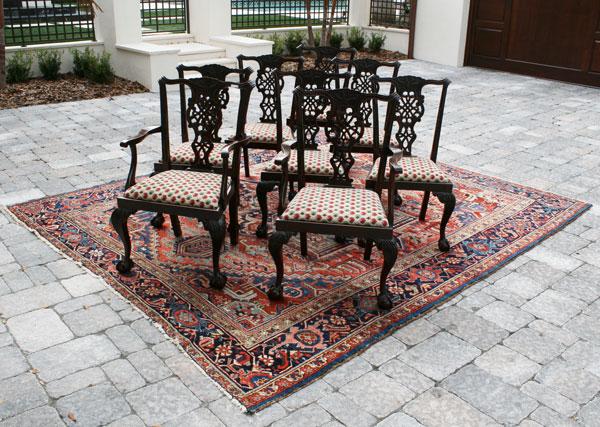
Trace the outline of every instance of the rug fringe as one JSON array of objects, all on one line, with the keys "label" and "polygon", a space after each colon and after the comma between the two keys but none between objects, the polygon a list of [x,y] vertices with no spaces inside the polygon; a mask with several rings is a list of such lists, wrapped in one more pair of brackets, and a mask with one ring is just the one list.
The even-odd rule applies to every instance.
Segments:
[{"label": "rug fringe", "polygon": [[206,373],[202,368],[188,353],[177,339],[167,334],[161,324],[152,319],[138,307],[122,295],[113,287],[104,280],[104,278],[93,272],[81,262],[76,260],[68,255],[62,252],[47,239],[40,234],[39,232],[28,225],[20,219],[4,205],[0,205],[0,211],[5,214],[14,223],[22,227],[32,233],[49,247],[66,259],[74,263],[81,268],[86,273],[102,281],[106,288],[110,290],[113,294],[117,296],[138,312],[155,327],[159,330],[162,335],[170,342],[176,346],[180,353],[193,362],[193,365],[207,378],[236,406],[240,409],[242,413],[250,413],[245,406],[228,392],[217,382]]}]

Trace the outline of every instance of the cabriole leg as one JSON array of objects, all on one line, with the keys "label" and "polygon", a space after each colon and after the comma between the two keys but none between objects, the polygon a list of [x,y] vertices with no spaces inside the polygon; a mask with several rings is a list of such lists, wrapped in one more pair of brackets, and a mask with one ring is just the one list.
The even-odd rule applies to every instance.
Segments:
[{"label": "cabriole leg", "polygon": [[128,218],[134,211],[118,208],[113,211],[110,220],[112,225],[122,241],[124,248],[124,255],[116,266],[118,272],[124,274],[129,273],[133,267],[133,263],[131,259],[131,241],[127,225]]},{"label": "cabriole leg", "polygon": [[163,225],[165,221],[164,215],[161,213],[157,213],[152,219],[150,222],[153,227],[157,228],[161,228]]},{"label": "cabriole leg", "polygon": [[243,147],[244,166],[245,177],[250,177],[250,169],[249,156],[249,152],[247,147]]},{"label": "cabriole leg", "polygon": [[283,288],[282,284],[284,271],[283,258],[283,245],[289,242],[292,235],[290,232],[276,231],[270,236],[268,245],[269,251],[274,261],[276,268],[276,282],[269,288],[268,295],[269,299],[276,300],[283,298]]},{"label": "cabriole leg", "polygon": [[216,220],[206,221],[205,226],[211,236],[212,244],[213,272],[210,282],[210,287],[217,289],[224,289],[226,282],[226,276],[220,272],[220,266],[219,262],[221,249],[226,235],[226,228],[224,216],[223,216]]},{"label": "cabriole leg", "polygon": [[171,224],[175,237],[180,238],[182,237],[182,232],[181,228],[180,221],[177,215],[170,215]]},{"label": "cabriole leg", "polygon": [[450,250],[450,246],[448,241],[446,237],[446,227],[453,212],[456,204],[456,199],[453,193],[437,193],[436,196],[444,205],[444,209],[442,219],[440,225],[440,237],[438,243],[439,251],[446,252]]},{"label": "cabriole leg", "polygon": [[393,238],[389,240],[382,240],[377,243],[377,247],[382,251],[384,259],[380,277],[380,285],[379,294],[377,298],[379,308],[383,310],[388,310],[392,308],[392,302],[387,285],[387,278],[396,261],[398,249],[396,242]]},{"label": "cabriole leg", "polygon": [[230,236],[230,242],[232,246],[238,245],[239,240],[239,194],[234,194],[229,204],[229,211],[230,221],[228,229]]},{"label": "cabriole leg", "polygon": [[268,231],[267,225],[269,213],[268,210],[268,202],[267,197],[269,192],[273,191],[278,184],[276,181],[260,181],[257,186],[256,193],[261,212],[261,223],[256,231],[256,237],[263,238],[267,237]]},{"label": "cabriole leg", "polygon": [[425,191],[423,199],[419,216],[419,220],[421,221],[425,221],[430,197],[430,191]]}]

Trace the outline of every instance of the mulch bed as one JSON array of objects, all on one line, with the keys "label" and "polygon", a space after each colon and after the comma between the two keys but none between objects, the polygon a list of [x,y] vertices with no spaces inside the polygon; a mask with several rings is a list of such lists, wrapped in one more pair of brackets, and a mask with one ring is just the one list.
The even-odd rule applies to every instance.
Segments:
[{"label": "mulch bed", "polygon": [[[382,49],[382,50],[376,53],[367,51],[359,51],[355,57],[355,59],[361,59],[368,58],[377,60],[383,62],[390,62],[402,60],[409,58],[406,55],[399,52]],[[305,59],[304,66],[307,70],[314,67],[314,57],[310,54],[305,54],[304,57]],[[340,57],[343,59],[349,59],[349,55],[344,53]],[[290,68],[285,71],[292,71]]]},{"label": "mulch bed", "polygon": [[35,78],[23,83],[11,84],[4,89],[0,91],[0,109],[6,109],[37,105],[84,100],[147,92],[146,88],[139,83],[116,77],[111,84],[97,84],[85,79],[76,77],[72,74],[60,75],[57,81],[50,81],[39,78]]}]

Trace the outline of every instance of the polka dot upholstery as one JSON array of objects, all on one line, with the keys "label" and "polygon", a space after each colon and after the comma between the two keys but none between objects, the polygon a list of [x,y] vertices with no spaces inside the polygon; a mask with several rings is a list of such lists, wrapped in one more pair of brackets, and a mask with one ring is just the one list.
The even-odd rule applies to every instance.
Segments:
[{"label": "polka dot upholstery", "polygon": [[283,220],[296,221],[306,221],[322,223],[371,226],[376,227],[388,227],[389,223],[379,196],[373,191],[364,189],[320,187],[314,186],[302,188],[290,203],[281,217]]},{"label": "polka dot upholstery", "polygon": [[[305,170],[305,174],[332,176],[334,172],[333,167],[330,162],[331,155],[328,151],[314,150],[304,150]],[[288,164],[288,171],[291,173],[298,173],[298,166],[297,162],[298,158],[296,150],[292,150]],[[273,162],[265,168],[266,171],[275,172],[281,171],[281,167]]]},{"label": "polka dot upholstery", "polygon": [[[369,127],[364,129],[363,136],[357,145],[358,146],[368,146],[370,147],[374,145],[373,138],[374,134],[373,133],[373,128]],[[381,129],[379,132],[379,146],[383,145],[384,136],[385,132]],[[395,140],[392,136],[391,145],[394,145]]]},{"label": "polka dot upholstery", "polygon": [[[194,152],[190,143],[184,143],[178,144],[175,148],[171,150],[171,162],[181,164],[193,164],[195,157]],[[211,152],[209,155],[209,163],[213,166],[222,166],[223,162],[221,155],[222,149],[226,147],[226,143],[215,143]]]},{"label": "polka dot upholstery", "polygon": [[125,191],[125,197],[130,199],[141,200],[202,208],[207,209],[218,209],[218,204],[221,187],[222,175],[211,173],[193,171],[177,170],[168,170],[148,178],[136,184]]},{"label": "polka dot upholstery", "polygon": [[[246,135],[250,136],[250,142],[256,143],[273,144],[277,144],[277,126],[273,123],[255,123],[246,125],[245,129]],[[294,137],[289,127],[284,125],[282,130],[283,136],[283,141],[292,140]]]},{"label": "polka dot upholstery", "polygon": [[[402,173],[397,175],[396,181],[427,183],[450,183],[451,181],[435,163],[429,159],[415,156],[410,157],[403,157],[401,161]],[[378,171],[379,159],[377,159],[369,176],[369,179],[376,179]],[[385,177],[389,178],[390,171],[388,166],[386,169]]]}]

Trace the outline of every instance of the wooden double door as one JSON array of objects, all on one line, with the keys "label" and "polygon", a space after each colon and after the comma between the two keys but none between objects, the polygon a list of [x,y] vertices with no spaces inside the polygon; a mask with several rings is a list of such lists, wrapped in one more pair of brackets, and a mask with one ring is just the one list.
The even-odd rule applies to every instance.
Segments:
[{"label": "wooden double door", "polygon": [[600,86],[600,0],[471,0],[469,31],[467,42],[465,64],[596,86]]}]

